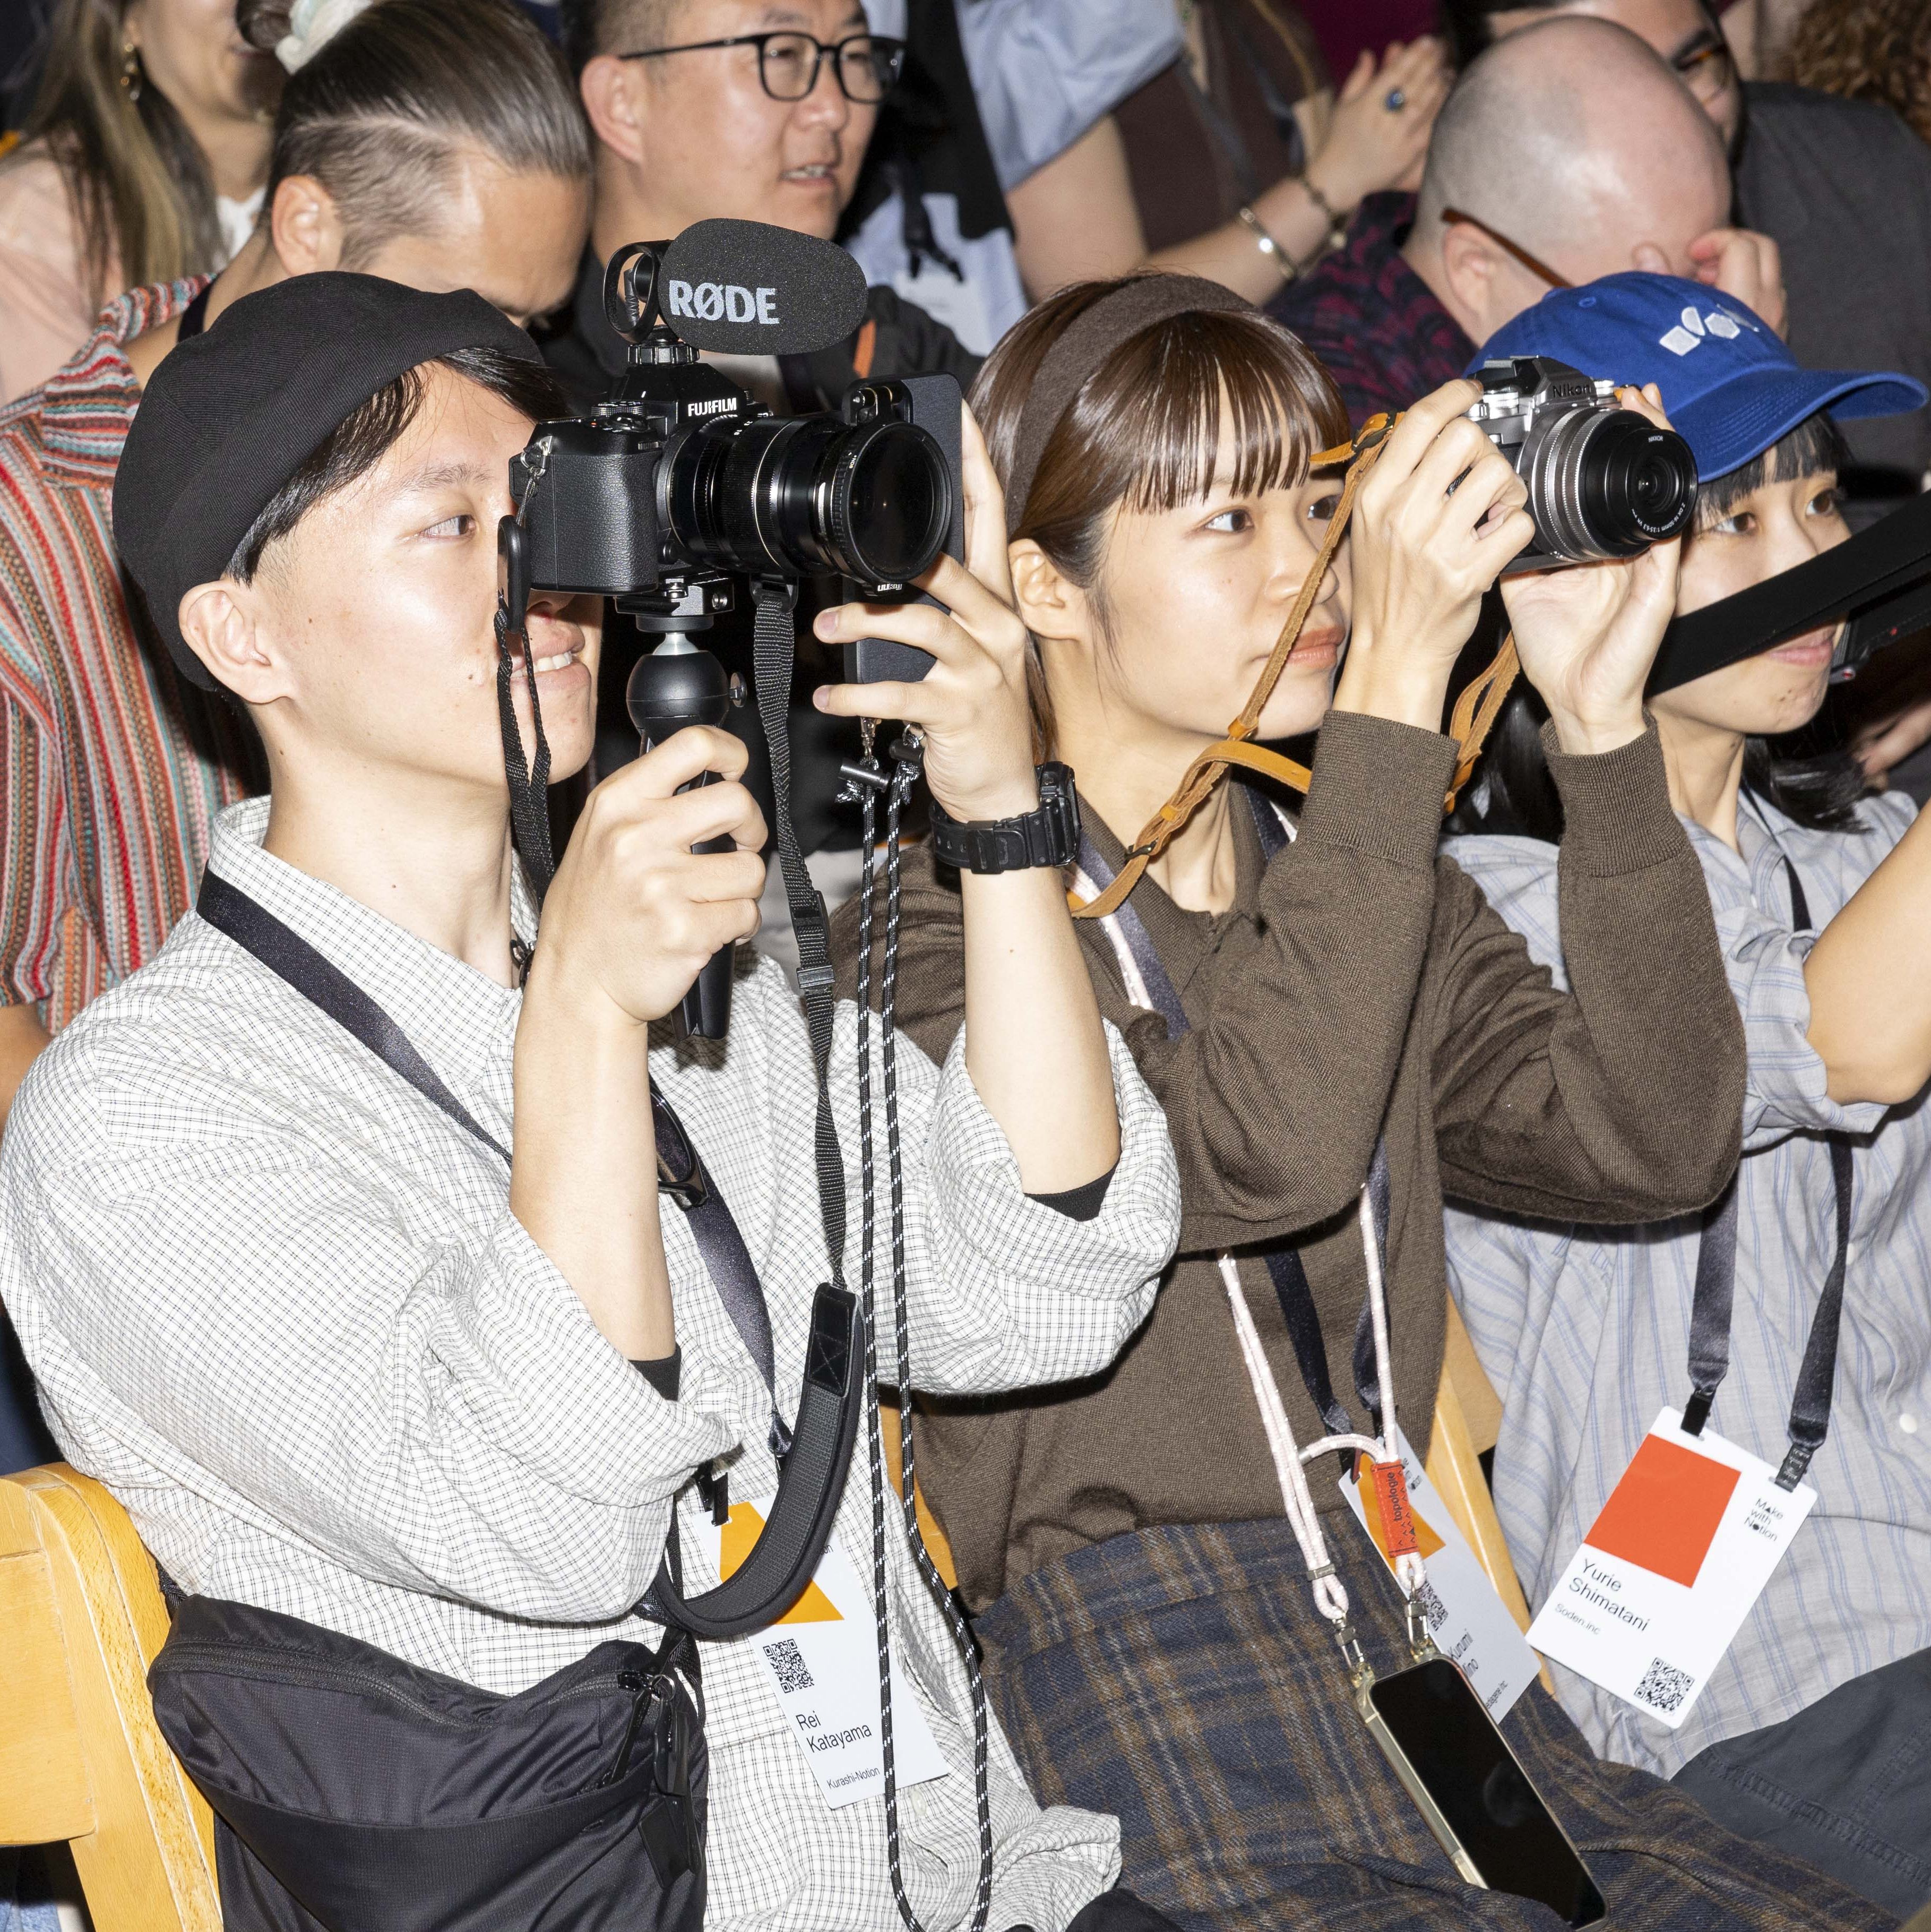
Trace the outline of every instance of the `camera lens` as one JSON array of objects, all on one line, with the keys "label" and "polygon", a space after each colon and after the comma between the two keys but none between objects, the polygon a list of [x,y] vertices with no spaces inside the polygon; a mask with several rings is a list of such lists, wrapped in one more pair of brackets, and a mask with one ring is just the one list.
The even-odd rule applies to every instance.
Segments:
[{"label": "camera lens", "polygon": [[1585,514],[1594,530],[1620,543],[1612,554],[1632,554],[1677,534],[1687,524],[1693,508],[1698,475],[1693,457],[1681,436],[1657,428],[1633,411],[1620,411],[1603,416],[1583,464]]},{"label": "camera lens", "polygon": [[887,421],[850,433],[837,459],[838,471],[829,492],[834,542],[859,568],[841,567],[845,574],[869,581],[903,582],[922,572],[934,561],[950,519],[950,480],[935,442],[926,433],[903,422]]},{"label": "camera lens", "polygon": [[1631,556],[1681,532],[1693,514],[1698,476],[1694,458],[1684,440],[1630,410],[1576,410],[1549,418],[1531,435],[1520,466],[1530,493],[1528,508],[1537,526],[1539,551],[1574,562]]},{"label": "camera lens", "polygon": [[693,556],[719,568],[747,574],[796,577],[830,572],[880,586],[901,585],[928,568],[942,550],[952,514],[952,482],[938,446],[925,430],[895,418],[852,426],[833,416],[720,420],[690,430],[668,455],[667,508],[671,534]]}]

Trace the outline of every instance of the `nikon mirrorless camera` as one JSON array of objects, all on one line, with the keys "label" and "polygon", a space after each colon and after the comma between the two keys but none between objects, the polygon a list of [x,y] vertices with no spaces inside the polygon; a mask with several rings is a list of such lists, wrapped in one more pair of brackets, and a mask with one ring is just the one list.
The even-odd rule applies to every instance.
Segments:
[{"label": "nikon mirrorless camera", "polygon": [[1484,394],[1468,412],[1523,478],[1537,533],[1528,549],[1508,566],[1512,572],[1631,556],[1678,535],[1691,520],[1699,478],[1694,456],[1683,437],[1618,404],[1614,383],[1591,378],[1553,358],[1525,357],[1488,360],[1477,373]]},{"label": "nikon mirrorless camera", "polygon": [[[764,268],[780,285],[735,290],[744,302],[695,302],[678,257],[674,244],[632,244],[612,258],[606,277],[606,310],[629,346],[625,367],[610,395],[585,417],[542,422],[511,464],[523,579],[534,587],[607,595],[646,633],[701,632],[735,604],[739,582],[841,577],[846,597],[887,602],[917,596],[911,582],[948,549],[962,553],[963,494],[960,483],[960,389],[950,376],[856,382],[836,411],[778,417],[698,353],[701,347],[756,348],[755,332],[769,317],[772,353],[820,347],[856,326],[845,286],[831,303],[814,284],[791,301],[781,269]],[[927,655],[869,640],[847,668],[853,680],[924,675]],[[842,252],[799,236],[783,237],[786,249],[816,248],[850,265],[862,316],[864,278]],[[788,328],[814,292],[831,320]],[[663,319],[660,297],[681,320],[677,331]],[[825,257],[805,256],[822,282]],[[750,230],[751,224],[715,223],[703,227]]]}]

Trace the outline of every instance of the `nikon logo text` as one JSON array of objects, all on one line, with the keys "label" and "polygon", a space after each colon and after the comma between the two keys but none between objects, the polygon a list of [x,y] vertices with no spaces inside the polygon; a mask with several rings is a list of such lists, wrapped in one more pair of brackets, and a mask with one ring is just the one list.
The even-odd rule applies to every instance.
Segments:
[{"label": "nikon logo text", "polygon": [[708,321],[725,318],[734,322],[755,322],[775,326],[781,321],[775,305],[778,291],[775,287],[748,288],[739,285],[706,282],[695,284],[675,278],[668,282],[666,311],[669,316]]}]

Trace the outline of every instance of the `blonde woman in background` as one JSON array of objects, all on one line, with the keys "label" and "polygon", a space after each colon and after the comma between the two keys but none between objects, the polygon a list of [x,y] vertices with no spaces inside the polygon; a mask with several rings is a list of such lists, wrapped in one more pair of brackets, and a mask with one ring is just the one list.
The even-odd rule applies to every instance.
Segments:
[{"label": "blonde woman in background", "polygon": [[20,146],[0,164],[0,401],[10,401],[56,371],[89,336],[101,306],[127,286],[170,281],[220,268],[247,238],[259,206],[282,70],[273,57],[248,46],[238,32],[232,0],[59,0],[49,29],[46,64]]}]

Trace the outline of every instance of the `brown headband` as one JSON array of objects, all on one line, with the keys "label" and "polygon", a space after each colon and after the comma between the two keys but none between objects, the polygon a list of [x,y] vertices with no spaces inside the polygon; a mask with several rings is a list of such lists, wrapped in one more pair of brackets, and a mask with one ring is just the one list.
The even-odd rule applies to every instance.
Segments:
[{"label": "brown headband", "polygon": [[1051,435],[1085,382],[1121,345],[1147,328],[1180,314],[1193,312],[1254,312],[1252,304],[1225,286],[1201,278],[1155,272],[1133,278],[1091,306],[1067,328],[1042,362],[1021,411],[1012,470],[1005,496],[1009,538],[1019,529],[1042,457]]}]

